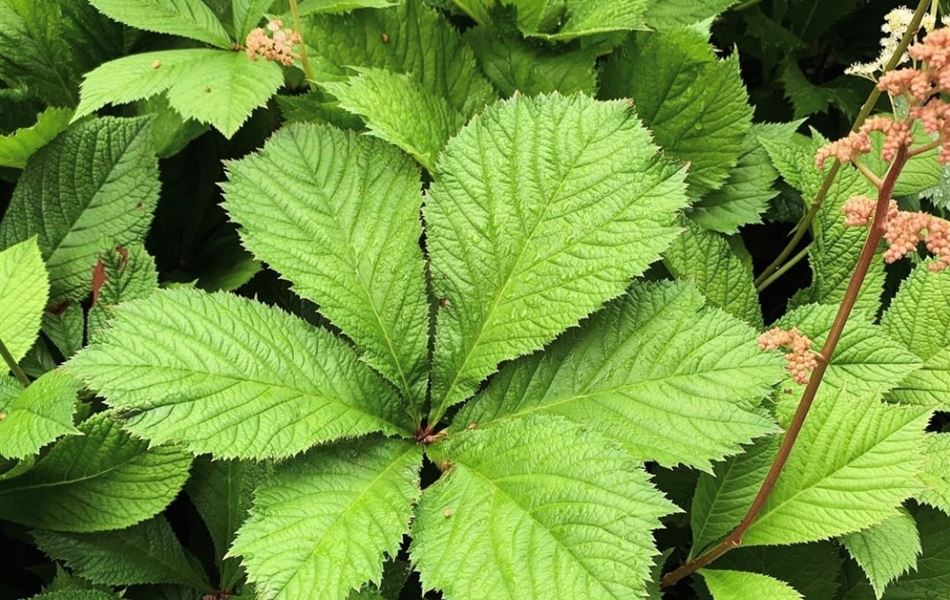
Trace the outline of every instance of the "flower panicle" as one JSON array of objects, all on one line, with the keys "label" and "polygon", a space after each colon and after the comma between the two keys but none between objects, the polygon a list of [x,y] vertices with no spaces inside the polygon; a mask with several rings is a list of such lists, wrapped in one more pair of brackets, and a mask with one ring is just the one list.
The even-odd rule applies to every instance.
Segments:
[{"label": "flower panicle", "polygon": [[[950,266],[950,221],[919,211],[901,211],[895,201],[891,200],[888,207],[888,213],[884,222],[884,238],[889,244],[883,255],[886,263],[893,263],[911,253],[916,251],[921,242],[936,259],[927,266],[931,271],[941,271]],[[845,217],[845,224],[853,227],[870,225],[874,217],[875,202],[871,199],[860,195],[848,200],[842,207]]]},{"label": "flower panicle", "polygon": [[249,59],[255,60],[259,57],[288,66],[293,65],[295,60],[298,56],[293,48],[303,42],[300,33],[288,28],[284,28],[282,20],[274,19],[269,22],[265,28],[256,28],[248,33],[245,44],[246,52]]}]

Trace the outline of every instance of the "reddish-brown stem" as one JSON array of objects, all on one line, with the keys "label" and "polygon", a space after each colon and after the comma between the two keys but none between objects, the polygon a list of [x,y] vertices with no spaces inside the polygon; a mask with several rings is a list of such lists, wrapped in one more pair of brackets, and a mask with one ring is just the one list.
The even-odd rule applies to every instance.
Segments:
[{"label": "reddish-brown stem", "polygon": [[901,147],[879,190],[873,223],[861,251],[853,273],[833,323],[818,357],[818,364],[812,373],[771,466],[752,503],[737,527],[718,544],[708,551],[665,575],[662,580],[662,587],[669,587],[733,549],[740,546],[744,535],[755,521],[773,490],[790,455],[820,386],[825,372],[861,290],[864,281],[882,238],[890,200],[896,180],[908,158],[908,148]]}]

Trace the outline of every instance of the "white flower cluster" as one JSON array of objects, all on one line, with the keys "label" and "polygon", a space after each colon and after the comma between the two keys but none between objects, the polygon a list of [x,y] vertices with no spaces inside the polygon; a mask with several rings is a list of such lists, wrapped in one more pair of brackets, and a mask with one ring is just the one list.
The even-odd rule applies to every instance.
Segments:
[{"label": "white flower cluster", "polygon": [[[901,6],[892,10],[886,15],[882,29],[884,36],[880,39],[881,52],[875,60],[865,63],[854,63],[845,70],[846,74],[858,76],[875,81],[897,49],[904,33],[910,25],[914,12],[907,7]],[[921,29],[925,32],[930,32],[936,28],[936,14],[932,12],[925,15],[921,23]],[[902,65],[910,59],[905,51],[896,65]],[[945,26],[950,25],[950,18],[944,16],[940,21]]]}]

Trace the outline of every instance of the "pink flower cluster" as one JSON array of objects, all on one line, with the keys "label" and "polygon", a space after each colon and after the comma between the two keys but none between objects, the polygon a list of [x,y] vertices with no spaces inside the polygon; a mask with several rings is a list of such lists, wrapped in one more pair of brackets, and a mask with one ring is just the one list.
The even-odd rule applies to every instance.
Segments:
[{"label": "pink flower cluster", "polygon": [[795,381],[800,384],[807,384],[811,371],[819,364],[816,354],[811,349],[812,341],[800,332],[796,327],[789,330],[784,330],[780,328],[774,328],[762,333],[758,339],[760,350],[772,350],[783,348],[789,350],[785,356],[787,370]]},{"label": "pink flower cluster", "polygon": [[[885,230],[884,237],[889,245],[884,254],[885,262],[892,263],[915,251],[922,240],[936,260],[928,265],[932,271],[941,271],[950,265],[950,221],[945,220],[923,212],[901,211],[892,199],[889,204],[887,217],[884,224]],[[846,226],[867,226],[871,224],[875,210],[875,202],[869,198],[859,196],[849,199],[843,206]]]},{"label": "pink flower cluster", "polygon": [[279,18],[269,22],[265,28],[255,28],[247,36],[245,45],[248,58],[254,60],[259,56],[269,61],[275,61],[287,66],[291,66],[297,56],[293,47],[302,42],[301,34],[290,29],[283,29],[283,23]]},{"label": "pink flower cluster", "polygon": [[843,138],[825,145],[818,152],[816,156],[816,165],[819,169],[823,168],[827,159],[833,157],[843,163],[852,161],[871,150],[870,133],[880,131],[886,136],[881,152],[882,159],[889,161],[893,160],[900,148],[910,146],[913,140],[910,126],[906,123],[881,116],[868,119],[860,129]]}]

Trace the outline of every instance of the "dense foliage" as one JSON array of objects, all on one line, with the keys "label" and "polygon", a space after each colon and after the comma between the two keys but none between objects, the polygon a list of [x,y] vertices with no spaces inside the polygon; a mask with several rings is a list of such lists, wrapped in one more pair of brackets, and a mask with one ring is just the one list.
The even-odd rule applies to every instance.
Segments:
[{"label": "dense foliage", "polygon": [[0,597],[69,600],[671,599],[939,600],[950,597],[950,263],[950,110],[950,34],[938,27],[948,6],[927,0],[902,11],[881,0],[0,0],[0,428]]}]

